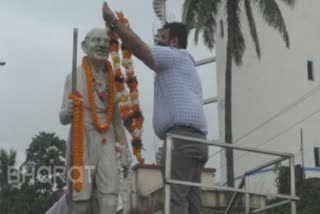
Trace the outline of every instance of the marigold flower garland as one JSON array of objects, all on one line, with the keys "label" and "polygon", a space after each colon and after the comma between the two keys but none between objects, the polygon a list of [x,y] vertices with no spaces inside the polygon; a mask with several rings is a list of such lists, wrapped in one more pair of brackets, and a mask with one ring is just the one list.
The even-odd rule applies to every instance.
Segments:
[{"label": "marigold flower garland", "polygon": [[[141,112],[139,103],[138,84],[135,73],[133,70],[133,65],[131,57],[132,55],[130,51],[124,46],[122,46],[122,57],[123,55],[122,65],[125,69],[126,73],[126,79],[122,72],[120,67],[119,44],[118,37],[115,32],[110,31],[108,35],[109,35],[110,39],[110,49],[114,67],[115,71],[115,84],[117,92],[117,97],[119,100],[121,116],[124,125],[133,137],[132,141],[133,153],[136,157],[139,163],[144,163],[144,159],[141,152],[142,150],[142,143],[141,139],[143,122],[143,117]],[[127,26],[128,26],[128,20],[124,17],[123,13],[117,13],[120,22]],[[129,89],[130,93],[126,90],[125,83],[126,82]]]},{"label": "marigold flower garland", "polygon": [[[73,118],[73,169],[72,174],[74,181],[74,187],[77,192],[82,191],[83,183],[83,176],[82,178],[83,170],[83,153],[84,119],[84,106],[79,92],[74,93],[76,94],[71,94],[69,97],[72,101],[74,105]],[[82,59],[82,63],[85,72],[87,84],[87,88],[89,104],[89,108],[91,115],[92,120],[95,127],[100,133],[104,133],[108,131],[110,127],[111,123],[115,97],[114,92],[114,79],[113,72],[111,64],[107,61],[107,69],[109,85],[108,98],[109,104],[106,110],[106,118],[104,123],[100,123],[98,116],[94,98],[94,86],[92,73],[90,67],[87,55]],[[106,143],[106,139],[102,139],[102,143]]]},{"label": "marigold flower garland", "polygon": [[100,133],[104,133],[108,131],[110,127],[112,121],[112,116],[114,105],[114,78],[111,64],[107,61],[107,71],[109,84],[108,101],[109,102],[108,106],[106,110],[106,118],[104,123],[100,123],[98,116],[94,98],[94,93],[93,78],[89,63],[88,58],[86,55],[84,58],[83,56],[82,62],[86,76],[87,86],[89,105],[89,109],[91,114],[91,118],[95,127]]},{"label": "marigold flower garland", "polygon": [[82,190],[83,182],[82,176],[83,170],[82,172],[83,162],[83,128],[84,122],[83,118],[84,106],[79,93],[75,93],[77,94],[71,94],[69,97],[72,101],[74,105],[73,118],[73,168],[72,174],[74,181],[74,187],[77,192],[79,192]]}]

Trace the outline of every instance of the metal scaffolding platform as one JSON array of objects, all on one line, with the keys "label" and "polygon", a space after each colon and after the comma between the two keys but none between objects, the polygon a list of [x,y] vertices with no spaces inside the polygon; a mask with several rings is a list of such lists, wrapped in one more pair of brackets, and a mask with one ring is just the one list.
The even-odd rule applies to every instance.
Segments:
[{"label": "metal scaffolding platform", "polygon": [[[291,214],[296,214],[296,201],[300,199],[296,196],[295,183],[295,171],[294,156],[293,154],[270,151],[234,145],[230,144],[226,144],[220,141],[215,140],[211,141],[207,141],[207,140],[189,137],[172,134],[168,134],[166,140],[167,146],[166,144],[165,179],[165,193],[164,214],[170,214],[170,193],[171,189],[170,185],[175,184],[179,184],[200,187],[217,191],[224,191],[234,193],[226,206],[223,214],[231,214],[232,209],[239,194],[244,194],[244,198],[243,205],[245,214],[258,213],[286,204],[291,203]],[[173,139],[178,139],[200,143],[206,144],[210,146],[214,146],[224,148],[228,148],[233,150],[237,150],[251,152],[255,153],[268,155],[277,156],[274,160],[267,162],[256,167],[243,173],[242,180],[237,188],[228,187],[224,186],[207,186],[200,183],[189,182],[171,179],[171,159],[173,144],[174,143]],[[257,192],[248,190],[246,185],[248,177],[252,174],[258,171],[266,168],[273,165],[289,159],[290,178],[291,195],[279,194],[275,194],[263,192]],[[265,206],[261,208],[254,209],[250,209],[250,198],[253,196],[261,196],[270,197],[282,200],[282,201]]]}]

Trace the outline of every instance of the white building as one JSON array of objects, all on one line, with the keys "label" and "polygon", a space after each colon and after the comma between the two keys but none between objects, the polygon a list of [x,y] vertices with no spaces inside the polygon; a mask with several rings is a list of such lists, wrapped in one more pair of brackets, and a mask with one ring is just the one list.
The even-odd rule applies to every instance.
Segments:
[{"label": "white building", "polygon": [[[320,0],[297,1],[293,8],[284,5],[281,1],[277,1],[282,11],[290,37],[290,49],[287,49],[281,35],[273,29],[266,25],[258,11],[254,9],[254,14],[261,45],[261,60],[258,60],[248,27],[248,21],[243,11],[242,16],[242,30],[245,37],[247,48],[243,60],[243,66],[233,64],[232,101],[233,127],[233,138],[235,144],[262,149],[292,153],[296,155],[296,164],[304,164],[306,177],[320,176],[319,150],[320,146],[320,28],[318,8],[320,8]],[[221,130],[220,137],[224,139],[224,109],[226,38],[227,30],[224,13],[226,9],[222,8],[218,21],[218,33],[216,49],[219,107],[219,125]],[[235,152],[234,156],[235,172],[236,179],[244,170],[252,168],[269,159],[270,156],[253,155],[252,153]],[[274,171],[270,168],[250,177],[250,183],[252,190],[260,191],[275,187]],[[221,168],[216,170],[221,170],[222,180],[225,181],[225,158],[224,150],[221,154]]]}]

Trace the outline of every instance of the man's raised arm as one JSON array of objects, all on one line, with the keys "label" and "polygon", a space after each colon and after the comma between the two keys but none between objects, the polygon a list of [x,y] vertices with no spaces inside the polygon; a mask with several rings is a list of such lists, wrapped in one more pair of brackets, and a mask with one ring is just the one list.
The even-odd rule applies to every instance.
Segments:
[{"label": "man's raised arm", "polygon": [[103,17],[106,22],[111,24],[111,25],[115,31],[119,36],[121,39],[137,58],[139,59],[150,68],[155,71],[157,71],[157,68],[154,62],[149,46],[143,41],[142,41],[140,37],[130,29],[124,25],[119,22],[113,12],[109,7],[106,1],[103,5]]}]

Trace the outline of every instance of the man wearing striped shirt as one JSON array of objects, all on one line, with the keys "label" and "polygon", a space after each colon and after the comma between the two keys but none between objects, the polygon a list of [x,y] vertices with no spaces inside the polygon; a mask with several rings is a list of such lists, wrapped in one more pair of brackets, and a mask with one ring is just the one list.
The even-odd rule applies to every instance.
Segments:
[{"label": "man wearing striped shirt", "polygon": [[[202,90],[200,80],[196,70],[194,60],[190,54],[186,49],[187,45],[188,29],[183,23],[168,23],[163,27],[161,36],[157,45],[149,46],[144,42],[130,29],[119,23],[114,14],[105,2],[103,8],[103,15],[104,19],[107,23],[111,23],[113,29],[134,54],[138,58],[156,73],[154,84],[154,107],[153,124],[156,135],[161,139],[165,140],[166,134],[169,133],[205,139],[207,134],[207,125],[202,104]],[[201,182],[201,173],[208,158],[208,146],[184,140],[174,140],[174,146],[172,158],[172,170],[171,174],[173,179],[196,182]],[[170,212],[173,214],[203,214],[200,194],[200,188],[181,185],[171,185],[171,191]],[[165,159],[162,155],[162,167]]]}]

